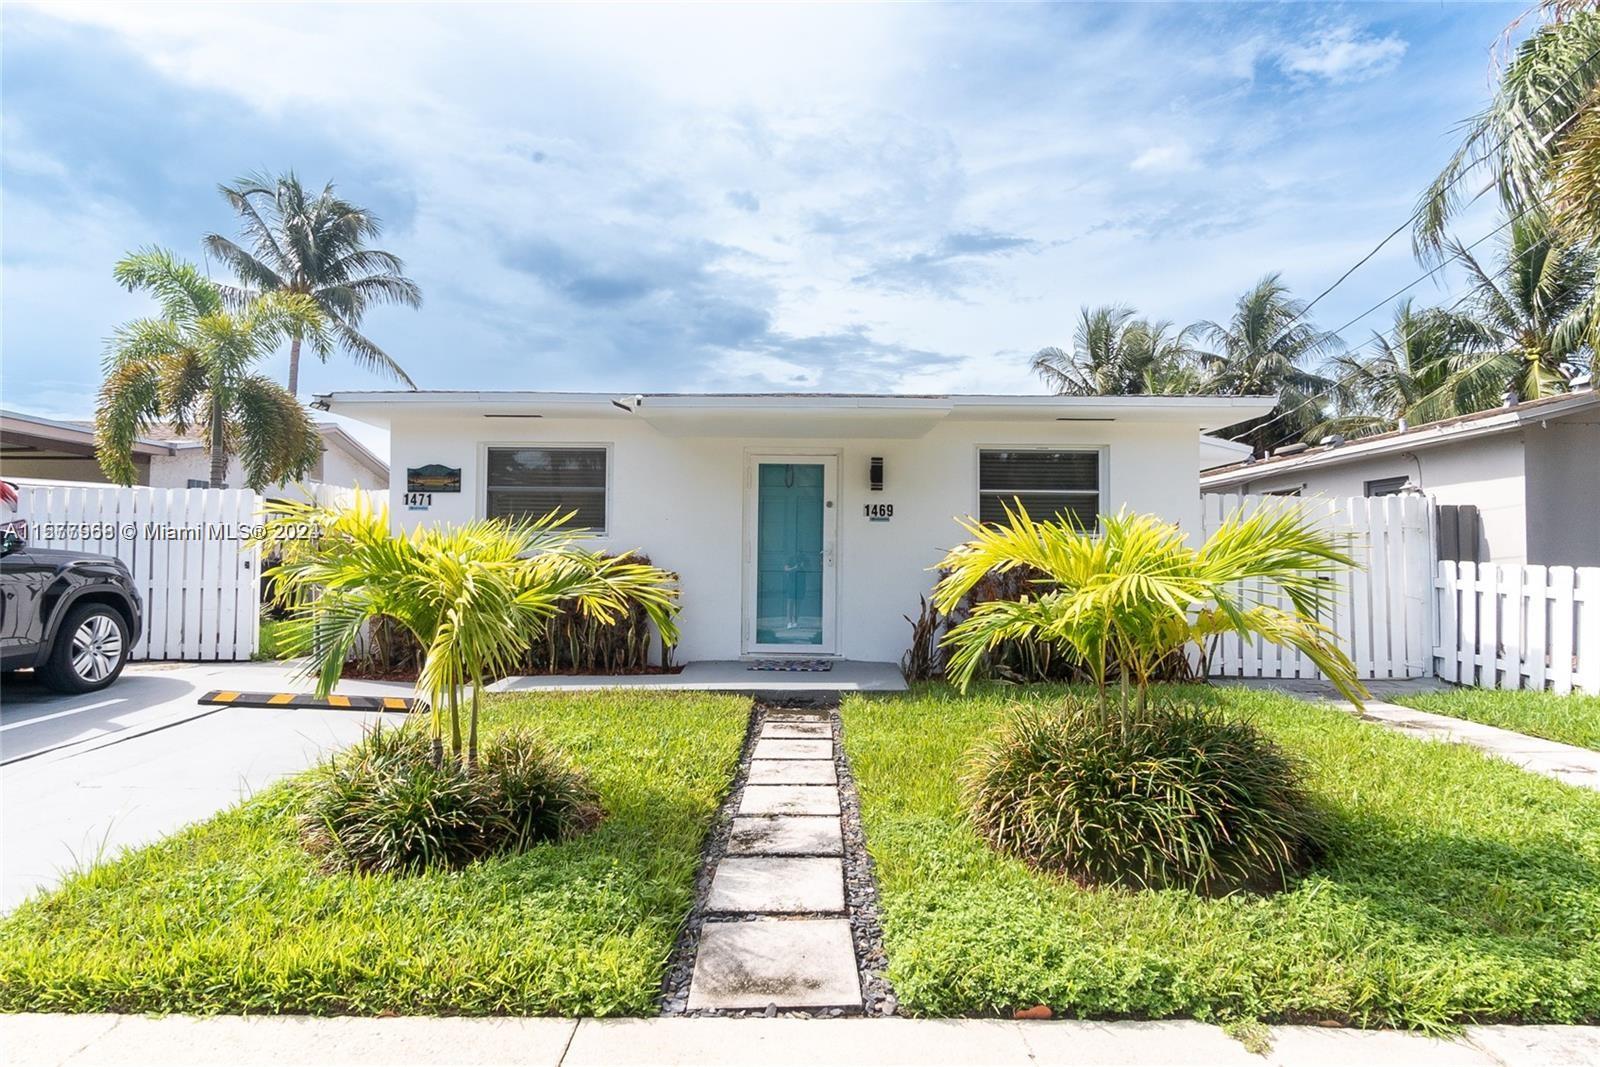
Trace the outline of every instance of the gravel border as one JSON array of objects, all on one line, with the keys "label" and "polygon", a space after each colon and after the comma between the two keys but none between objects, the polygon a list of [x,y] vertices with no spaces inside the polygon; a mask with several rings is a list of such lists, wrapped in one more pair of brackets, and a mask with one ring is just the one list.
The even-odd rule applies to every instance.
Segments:
[{"label": "gravel border", "polygon": [[[755,702],[734,777],[704,844],[696,877],[694,902],[668,958],[660,999],[660,1013],[667,1016],[782,1017],[805,1018],[838,1017],[848,1013],[884,1017],[896,1013],[898,1003],[884,974],[887,962],[883,947],[876,881],[860,823],[858,794],[842,746],[842,726],[837,703],[773,703]],[[725,857],[732,826],[747,782],[754,746],[771,713],[802,716],[831,724],[840,799],[847,920],[851,927],[863,997],[859,1009],[767,1009],[689,1011],[687,1001],[698,945],[708,914],[705,906],[716,865]],[[735,914],[717,913],[716,922],[771,920],[774,916],[757,913]],[[798,913],[783,919],[817,917]]]}]

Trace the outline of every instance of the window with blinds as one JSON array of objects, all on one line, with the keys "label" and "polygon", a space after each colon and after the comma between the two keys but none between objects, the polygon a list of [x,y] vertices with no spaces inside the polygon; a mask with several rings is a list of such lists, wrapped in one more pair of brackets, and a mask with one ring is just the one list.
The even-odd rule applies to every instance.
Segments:
[{"label": "window with blinds", "polygon": [[985,523],[1005,522],[1005,507],[1015,508],[1018,501],[1035,520],[1063,518],[1087,530],[1096,530],[1101,496],[1101,453],[1097,450],[1027,450],[981,450],[979,460],[979,520]]},{"label": "window with blinds", "polygon": [[552,512],[575,513],[566,525],[603,534],[607,531],[607,450],[602,447],[490,447],[487,456],[486,510],[489,517],[540,518]]}]

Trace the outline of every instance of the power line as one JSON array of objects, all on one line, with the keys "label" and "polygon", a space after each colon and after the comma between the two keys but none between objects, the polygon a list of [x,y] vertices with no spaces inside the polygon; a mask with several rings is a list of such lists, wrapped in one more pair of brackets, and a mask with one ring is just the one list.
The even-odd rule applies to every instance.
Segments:
[{"label": "power line", "polygon": [[[1272,344],[1276,345],[1294,324],[1305,318],[1316,305],[1371,259],[1398,235],[1413,225],[1427,209],[1426,198],[1410,216],[1308,303],[1286,325]],[[1531,115],[1542,110],[1600,55],[1600,45],[1594,50],[1536,105],[1526,113]],[[1513,130],[1508,129],[1495,146],[1482,154],[1462,169],[1443,187],[1445,191],[1500,151],[1511,138]],[[1545,143],[1557,135],[1580,114],[1580,110],[1575,112],[1544,137]],[[1480,191],[1479,196],[1493,187],[1492,181]]]},{"label": "power line", "polygon": [[[1332,388],[1304,399],[1294,407],[1286,407],[1276,415],[1239,435],[1227,439],[1236,441],[1248,434],[1256,432],[1303,410],[1310,405],[1326,400],[1338,389],[1338,382]],[[1339,328],[1344,329],[1382,307],[1390,300],[1422,281],[1448,263],[1443,263]],[[1508,272],[1524,257],[1540,249],[1542,243],[1535,243],[1509,259],[1489,276],[1490,280]],[[1531,205],[1464,248],[1468,252],[1515,222],[1532,209]],[[1452,313],[1475,295],[1475,290],[1469,290],[1443,310]],[[1409,342],[1415,333],[1406,334],[1402,339],[1400,327],[1395,327],[1394,342]],[[1390,331],[1376,334],[1374,340],[1382,338]]]}]

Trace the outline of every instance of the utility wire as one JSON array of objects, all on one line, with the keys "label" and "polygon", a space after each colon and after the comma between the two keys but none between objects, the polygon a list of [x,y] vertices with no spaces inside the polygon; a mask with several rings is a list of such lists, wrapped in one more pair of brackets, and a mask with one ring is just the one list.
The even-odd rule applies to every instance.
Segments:
[{"label": "utility wire", "polygon": [[[1337,383],[1323,392],[1305,398],[1293,407],[1286,407],[1271,418],[1228,440],[1236,440],[1265,428],[1303,410],[1311,404],[1322,402],[1332,396],[1342,383]],[[1416,285],[1447,264],[1443,263],[1431,271],[1415,280],[1333,332],[1337,333],[1384,306],[1390,300]],[[1542,248],[1540,242],[1526,248],[1488,276],[1491,280],[1510,271],[1524,257]],[[1532,209],[1531,205],[1464,248],[1469,251],[1511,225]],[[1470,289],[1445,309],[1446,313],[1455,311],[1473,297],[1476,291]],[[1400,327],[1395,327],[1393,342],[1408,343],[1414,334],[1406,334],[1402,339]],[[1391,331],[1375,334],[1374,341],[1382,338]]]},{"label": "utility wire", "polygon": [[[1412,226],[1427,209],[1427,200],[1423,200],[1409,217],[1393,230],[1359,260],[1316,296],[1288,323],[1272,344],[1280,342],[1291,327],[1307,316],[1314,307],[1369,261],[1398,235]],[[1600,45],[1594,50],[1536,105],[1527,114],[1534,114],[1542,110],[1582,72],[1600,56]],[[1513,131],[1508,129],[1495,145],[1457,172],[1441,191],[1446,190],[1500,151],[1510,139]],[[1545,143],[1559,134],[1582,113],[1577,110],[1543,138]],[[1490,182],[1473,199],[1492,189],[1495,183]]]}]

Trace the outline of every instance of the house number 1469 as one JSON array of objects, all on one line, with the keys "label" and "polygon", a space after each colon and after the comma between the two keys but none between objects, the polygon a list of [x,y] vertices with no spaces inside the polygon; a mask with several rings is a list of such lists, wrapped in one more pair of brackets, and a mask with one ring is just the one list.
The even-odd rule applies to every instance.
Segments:
[{"label": "house number 1469", "polygon": [[881,522],[888,522],[894,514],[894,505],[886,503],[864,504],[864,514],[870,521]]}]

